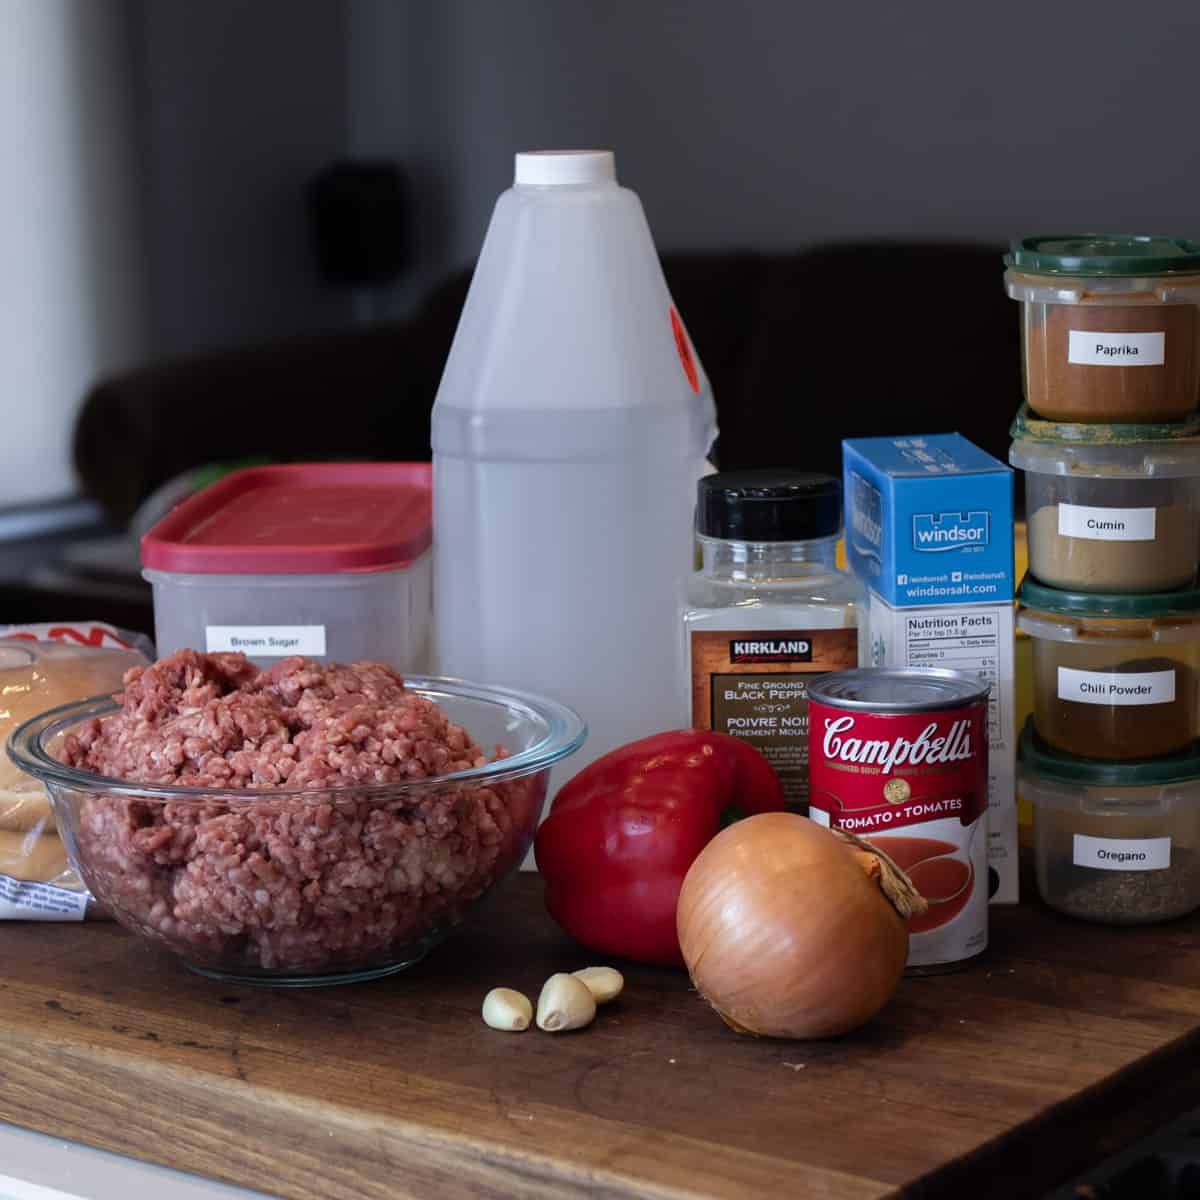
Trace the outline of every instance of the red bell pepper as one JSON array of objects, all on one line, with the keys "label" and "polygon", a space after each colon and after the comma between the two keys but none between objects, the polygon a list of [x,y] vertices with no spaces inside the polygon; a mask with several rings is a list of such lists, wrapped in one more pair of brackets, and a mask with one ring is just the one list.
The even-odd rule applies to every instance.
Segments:
[{"label": "red bell pepper", "polygon": [[545,880],[546,903],[552,917],[576,940],[598,952],[664,965],[683,965],[676,934],[676,906],[685,874],[704,846],[733,818],[784,808],[783,790],[774,771],[760,753],[741,739],[717,732],[682,730],[655,735],[623,746],[592,762],[560,789],[535,839],[536,862]]}]

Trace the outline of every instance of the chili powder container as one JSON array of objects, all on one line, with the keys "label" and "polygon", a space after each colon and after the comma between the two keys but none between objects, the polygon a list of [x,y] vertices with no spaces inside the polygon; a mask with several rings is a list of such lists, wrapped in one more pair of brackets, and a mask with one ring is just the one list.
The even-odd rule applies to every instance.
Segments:
[{"label": "chili powder container", "polygon": [[1046,587],[1027,575],[1019,589],[1020,608],[1016,624],[1033,639],[1033,718],[1038,737],[1052,749],[1071,756],[1108,761],[1148,759],[1185,752],[1195,738],[1200,719],[1196,680],[1200,672],[1200,589],[1137,595],[1075,592]]},{"label": "chili powder container", "polygon": [[989,683],[964,672],[931,668],[863,668],[824,676],[809,685],[810,818],[823,825],[846,829],[868,839],[905,871],[929,905],[927,913],[910,919],[909,973],[933,973],[954,969],[986,950],[990,879],[987,858],[987,801],[989,724]]}]

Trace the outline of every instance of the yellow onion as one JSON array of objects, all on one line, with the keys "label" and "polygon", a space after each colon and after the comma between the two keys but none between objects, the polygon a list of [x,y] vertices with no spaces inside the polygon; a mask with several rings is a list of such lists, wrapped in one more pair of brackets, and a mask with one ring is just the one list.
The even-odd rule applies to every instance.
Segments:
[{"label": "yellow onion", "polygon": [[908,915],[926,910],[925,903],[892,860],[853,835],[827,829],[797,814],[776,812],[756,815],[730,825],[705,847],[686,874],[677,907],[677,928],[683,956],[696,989],[734,1030],[772,1037],[817,1038],[846,1033],[874,1017],[897,990],[908,953]]}]

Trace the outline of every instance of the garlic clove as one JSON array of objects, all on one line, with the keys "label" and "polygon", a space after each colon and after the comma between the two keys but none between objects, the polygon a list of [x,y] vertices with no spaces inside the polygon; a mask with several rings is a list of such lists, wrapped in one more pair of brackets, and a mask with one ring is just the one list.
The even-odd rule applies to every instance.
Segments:
[{"label": "garlic clove", "polygon": [[591,993],[597,1005],[603,1005],[619,996],[623,990],[624,980],[622,974],[614,968],[609,967],[591,966],[572,972],[573,976],[582,981]]},{"label": "garlic clove", "polygon": [[524,994],[509,988],[494,988],[488,992],[483,1001],[482,1016],[485,1023],[492,1028],[505,1031],[523,1031],[529,1027],[533,1014],[532,1004]]},{"label": "garlic clove", "polygon": [[590,990],[584,982],[572,975],[564,973],[557,973],[548,979],[542,989],[537,1006],[537,1026],[546,1032],[564,1032],[584,1027],[594,1019],[596,1012],[596,1003]]}]

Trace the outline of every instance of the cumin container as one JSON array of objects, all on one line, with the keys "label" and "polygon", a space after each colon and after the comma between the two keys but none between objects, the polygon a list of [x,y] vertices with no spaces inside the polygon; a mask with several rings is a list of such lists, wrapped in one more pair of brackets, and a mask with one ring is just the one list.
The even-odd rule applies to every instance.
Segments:
[{"label": "cumin container", "polygon": [[1165,758],[1118,763],[1087,762],[1056,753],[1038,741],[1031,722],[1027,724],[1020,743],[1020,771],[1024,794],[1031,800],[1037,885],[1042,899],[1053,909],[1084,920],[1120,925],[1146,924],[1180,917],[1200,907],[1200,755],[1195,744],[1182,754]]},{"label": "cumin container", "polygon": [[824,676],[809,685],[810,818],[824,825],[846,829],[868,839],[905,871],[930,906],[926,913],[910,921],[909,973],[934,973],[955,969],[986,950],[988,898],[992,889],[987,859],[989,684],[968,673],[931,668],[862,668]]},{"label": "cumin container", "polygon": [[1197,408],[1200,389],[1200,243],[1168,237],[1084,234],[1015,240],[1005,260],[1007,295],[1020,302],[1025,396],[1031,408],[1042,417],[1058,421],[1109,422],[1179,421]]},{"label": "cumin container", "polygon": [[1023,410],[1013,423],[1010,463],[1024,472],[1030,570],[1037,580],[1053,587],[1084,592],[1148,593],[1195,586],[1200,560],[1200,426],[1055,424],[1033,419]]},{"label": "cumin container", "polygon": [[1026,576],[1019,590],[1018,627],[1033,638],[1034,723],[1039,738],[1054,750],[1084,759],[1122,761],[1154,758],[1184,752],[1197,732],[1197,680],[1200,669],[1200,590],[1137,595],[1082,593],[1049,588]]}]

